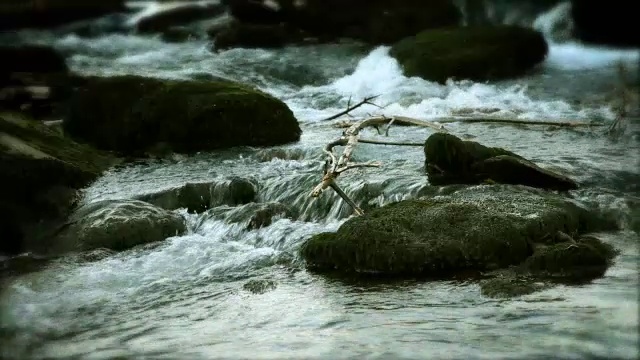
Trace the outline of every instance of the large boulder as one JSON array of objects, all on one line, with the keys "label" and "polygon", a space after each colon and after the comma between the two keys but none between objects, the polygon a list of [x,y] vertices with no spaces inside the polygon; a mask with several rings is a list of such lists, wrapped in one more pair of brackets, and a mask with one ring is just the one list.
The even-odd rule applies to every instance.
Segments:
[{"label": "large boulder", "polygon": [[177,213],[165,210],[148,203],[137,200],[104,200],[93,203],[82,205],[75,210],[57,236],[51,251],[58,253],[62,253],[70,251],[83,251],[104,248],[117,251],[127,250],[135,246],[164,240],[170,237],[183,234],[186,230],[186,223],[184,218]]},{"label": "large boulder", "polygon": [[24,28],[46,28],[81,20],[95,18],[106,14],[126,11],[124,0],[103,0],[97,1],[75,0],[3,0],[0,4],[0,30],[6,30]]},{"label": "large boulder", "polygon": [[86,186],[95,179],[105,170],[117,162],[115,158],[86,146],[74,142],[61,136],[56,130],[14,114],[0,113],[0,167],[2,171],[3,185],[0,189],[0,234],[0,253],[15,254],[30,250],[41,242],[46,241],[60,222],[64,220],[73,208],[77,199],[76,190]]},{"label": "large boulder", "polygon": [[531,186],[532,187],[552,190],[565,191],[578,188],[578,184],[566,176],[544,169],[516,154],[502,148],[488,147],[473,141],[464,141],[453,135],[441,132],[433,133],[426,141],[424,146],[425,160],[425,168],[431,185],[496,183]]},{"label": "large boulder", "polygon": [[[343,273],[365,273],[435,277],[444,277],[471,271],[491,271],[521,264],[546,246],[561,243],[567,246],[574,244],[567,236],[555,236],[559,233],[572,235],[614,227],[594,213],[565,198],[528,188],[508,185],[485,186],[481,185],[454,190],[451,194],[420,199],[403,201],[372,210],[364,215],[349,219],[334,233],[322,233],[311,238],[302,247],[301,254],[311,269],[322,271],[337,271]],[[551,267],[543,261],[553,261],[553,256],[545,256],[545,260],[529,260],[546,268]]]},{"label": "large boulder", "polygon": [[602,1],[588,0],[571,0],[571,14],[573,19],[575,36],[584,42],[604,45],[628,47],[640,47],[640,33],[631,29],[629,25],[637,22],[637,11],[634,10],[634,2],[623,0]]},{"label": "large boulder", "polygon": [[191,153],[240,146],[269,146],[298,141],[302,131],[291,110],[281,101],[252,87],[225,81],[191,81],[154,79],[135,76],[103,77],[88,78],[85,85],[79,88],[70,101],[69,110],[63,125],[65,133],[73,138],[93,145],[100,149],[111,150],[131,156],[141,156],[148,152],[156,151],[160,148],[181,153]]},{"label": "large boulder", "polygon": [[[246,0],[227,0],[232,16],[239,21],[241,25],[233,25],[226,29],[219,31],[214,39],[217,47],[220,42],[226,47],[269,47],[308,42],[310,38],[315,38],[314,42],[333,42],[341,38],[350,38],[374,45],[383,44],[390,44],[427,29],[458,25],[461,19],[461,11],[449,0],[402,0],[391,2],[384,0],[308,0],[304,1],[284,0],[266,2]],[[265,41],[259,41],[249,36],[238,36],[240,30],[243,34],[257,27],[268,29],[271,36]],[[285,29],[285,32],[277,32],[276,29]]]},{"label": "large boulder", "polygon": [[523,75],[545,59],[548,52],[548,45],[542,34],[532,29],[515,26],[474,26],[467,27],[427,30],[399,42],[391,48],[390,53],[399,62],[406,76],[416,76],[431,81],[443,83],[449,79],[483,81],[511,78]]}]

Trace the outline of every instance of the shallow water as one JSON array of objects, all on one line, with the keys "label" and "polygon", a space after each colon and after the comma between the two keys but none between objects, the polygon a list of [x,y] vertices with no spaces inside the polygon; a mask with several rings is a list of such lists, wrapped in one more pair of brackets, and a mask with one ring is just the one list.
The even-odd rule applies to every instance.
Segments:
[{"label": "shallow water", "polygon": [[[71,68],[82,73],[109,75],[132,73],[158,77],[195,78],[221,77],[253,84],[287,102],[300,120],[304,131],[301,142],[272,149],[237,149],[140,163],[112,170],[85,191],[85,202],[109,198],[127,198],[190,182],[207,181],[231,175],[252,179],[259,185],[259,201],[279,201],[296,209],[296,219],[280,219],[269,227],[249,231],[210,212],[198,215],[182,213],[189,219],[190,233],[157,244],[116,254],[103,253],[65,258],[48,265],[44,270],[6,280],[0,299],[0,357],[9,359],[214,358],[486,358],[583,357],[636,358],[638,351],[638,234],[629,229],[602,236],[622,252],[604,278],[582,286],[561,286],[508,301],[484,298],[475,282],[372,282],[336,280],[306,272],[296,250],[313,234],[336,229],[352,212],[330,191],[314,202],[307,195],[320,178],[323,159],[320,147],[341,132],[319,119],[343,110],[349,100],[380,94],[376,102],[386,108],[362,107],[353,114],[405,115],[425,119],[476,113],[536,120],[580,120],[610,123],[615,116],[610,99],[617,82],[616,67],[621,60],[629,69],[630,77],[637,73],[637,52],[583,46],[575,43],[552,44],[549,57],[535,73],[521,79],[488,84],[465,82],[440,85],[414,78],[405,78],[385,47],[370,50],[351,44],[277,50],[233,50],[212,55],[204,41],[170,45],[154,38],[110,34],[94,39],[29,32],[21,38],[51,44],[71,54]],[[633,128],[617,140],[602,135],[603,128],[561,130],[543,126],[511,126],[457,123],[445,125],[452,133],[490,145],[506,147],[544,166],[567,174],[585,185],[573,195],[616,212],[625,227],[633,209],[640,206],[640,132]],[[360,160],[382,160],[383,168],[357,170],[338,179],[344,188],[362,205],[378,205],[411,197],[425,184],[422,148],[359,145],[355,155]],[[396,127],[389,134],[393,140],[423,142],[432,130]],[[251,292],[249,284],[263,284],[264,292]],[[366,132],[368,138],[381,138],[373,132]]]}]

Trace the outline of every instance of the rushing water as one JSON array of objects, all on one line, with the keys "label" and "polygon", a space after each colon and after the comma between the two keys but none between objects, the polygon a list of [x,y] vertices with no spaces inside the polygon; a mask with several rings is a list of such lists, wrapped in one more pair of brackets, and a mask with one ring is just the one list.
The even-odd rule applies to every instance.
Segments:
[{"label": "rushing water", "polygon": [[[71,55],[70,66],[80,73],[109,75],[124,74],[182,78],[226,78],[253,84],[287,102],[301,122],[304,133],[299,143],[272,149],[237,149],[141,163],[112,170],[85,191],[84,201],[131,197],[190,182],[209,181],[234,174],[259,183],[259,202],[278,201],[293,207],[295,219],[282,219],[257,231],[229,222],[213,210],[196,216],[179,210],[189,220],[189,232],[156,245],[113,254],[103,252],[65,258],[48,265],[45,269],[7,280],[0,296],[0,357],[10,359],[65,359],[160,358],[183,359],[241,358],[486,358],[583,357],[636,358],[638,351],[638,234],[628,227],[634,210],[640,208],[640,133],[631,128],[623,138],[604,137],[602,128],[562,130],[547,127],[503,126],[483,124],[446,124],[450,132],[494,146],[506,147],[547,167],[566,173],[585,185],[575,195],[617,212],[625,230],[602,237],[622,251],[605,277],[583,286],[561,286],[508,301],[483,298],[476,283],[451,281],[386,283],[338,280],[309,273],[296,253],[300,246],[312,234],[335,229],[350,215],[350,209],[331,192],[314,201],[307,195],[320,177],[323,159],[320,147],[341,132],[320,119],[344,109],[349,99],[381,94],[376,101],[386,108],[362,107],[354,115],[373,113],[404,115],[425,119],[473,113],[537,120],[591,120],[609,123],[615,118],[611,100],[617,83],[616,66],[622,61],[634,82],[638,59],[636,52],[583,46],[572,42],[551,45],[549,57],[536,73],[525,78],[497,83],[452,82],[445,85],[404,77],[385,47],[369,50],[350,44],[276,50],[232,50],[213,55],[204,41],[169,45],[156,38],[113,34],[90,39],[41,33],[22,34],[22,40],[52,44]],[[379,205],[413,196],[425,183],[422,149],[359,144],[355,155],[360,160],[382,160],[384,168],[356,170],[339,178],[345,190],[363,205]],[[422,143],[432,130],[400,127],[390,129],[392,138]]]}]

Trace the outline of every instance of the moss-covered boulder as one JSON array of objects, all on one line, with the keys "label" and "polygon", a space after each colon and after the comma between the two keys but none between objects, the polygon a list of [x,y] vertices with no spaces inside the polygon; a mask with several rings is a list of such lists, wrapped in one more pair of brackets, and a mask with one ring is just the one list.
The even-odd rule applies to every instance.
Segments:
[{"label": "moss-covered boulder", "polygon": [[169,237],[183,234],[186,230],[185,219],[179,214],[159,208],[146,202],[135,200],[105,200],[83,205],[75,210],[57,236],[51,251],[58,253],[62,253],[70,251],[83,251],[103,248],[118,251],[126,250],[136,246],[164,240]]},{"label": "moss-covered boulder", "polygon": [[449,0],[397,0],[393,2],[385,0],[307,0],[303,2],[288,0],[275,0],[276,6],[270,6],[264,3],[247,0],[227,0],[231,15],[238,21],[235,25],[230,25],[229,29],[218,32],[215,38],[216,49],[232,47],[273,47],[310,42],[334,42],[342,38],[350,38],[374,45],[383,44],[391,44],[408,36],[412,36],[423,30],[449,26],[457,26],[461,19],[460,10]]},{"label": "moss-covered boulder", "polygon": [[391,48],[390,53],[399,62],[406,76],[416,76],[427,80],[443,83],[448,79],[484,81],[511,78],[523,75],[545,59],[548,51],[548,45],[542,34],[534,30],[515,26],[478,26],[476,27],[467,27],[427,30],[399,42]]},{"label": "moss-covered boulder", "polygon": [[577,183],[566,176],[544,169],[516,154],[502,148],[488,147],[473,141],[465,141],[453,135],[441,132],[433,133],[426,141],[424,146],[425,160],[425,167],[430,184],[435,185],[497,183],[523,185],[539,188],[564,191],[578,188]]},{"label": "moss-covered boulder", "polygon": [[[468,187],[453,192],[449,195],[403,201],[372,210],[363,216],[351,218],[334,233],[324,233],[314,236],[303,245],[301,252],[310,269],[348,273],[370,273],[435,277],[446,276],[462,272],[495,270],[524,263],[538,248],[537,243],[548,241],[550,235],[559,232],[575,234],[596,230],[602,227],[586,209],[562,197],[523,187],[505,185]],[[581,258],[587,263],[590,258]]]},{"label": "moss-covered boulder", "polygon": [[86,79],[85,85],[79,88],[72,98],[63,126],[65,134],[77,140],[91,144],[100,149],[111,150],[131,156],[140,156],[161,148],[181,153],[189,153],[240,146],[269,146],[293,142],[299,140],[301,132],[298,122],[289,108],[282,101],[251,87],[227,81],[191,81],[154,79],[135,76],[119,76],[106,78],[94,77]]},{"label": "moss-covered boulder", "polygon": [[0,167],[2,171],[3,184],[0,188],[0,235],[0,253],[14,254],[29,250],[47,240],[60,221],[64,221],[76,202],[76,190],[86,186],[95,179],[105,170],[117,162],[116,158],[63,137],[56,130],[42,124],[15,114],[0,113]]}]

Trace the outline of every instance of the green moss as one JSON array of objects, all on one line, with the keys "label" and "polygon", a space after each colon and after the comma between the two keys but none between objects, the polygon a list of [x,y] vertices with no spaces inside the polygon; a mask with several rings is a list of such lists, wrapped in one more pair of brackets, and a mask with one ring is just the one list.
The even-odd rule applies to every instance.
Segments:
[{"label": "green moss", "polygon": [[[436,132],[427,138],[424,148],[426,169],[429,174],[429,182],[433,185],[439,185],[457,183],[481,183],[484,179],[479,177],[473,172],[471,168],[474,163],[494,157],[502,155],[507,155],[519,158],[521,157],[516,154],[501,148],[485,146],[473,141],[465,141],[451,134],[440,132]],[[441,174],[440,170],[446,172]]]},{"label": "green moss", "polygon": [[400,202],[375,209],[360,217],[353,218],[344,223],[335,234],[321,234],[311,238],[302,248],[301,253],[311,268],[322,270],[339,270],[345,272],[377,272],[387,274],[414,274],[439,276],[447,273],[470,270],[491,270],[521,263],[532,254],[532,244],[546,234],[560,231],[575,233],[583,220],[577,207],[561,198],[529,191],[522,188],[505,186],[478,186],[429,200],[412,200]]},{"label": "green moss", "polygon": [[281,101],[250,87],[225,81],[187,81],[151,79],[134,76],[92,78],[72,99],[69,112],[64,123],[65,133],[75,138],[89,143],[103,149],[116,151],[130,155],[138,156],[160,143],[166,143],[173,151],[187,153],[239,146],[270,146],[299,140],[301,130],[290,109]]},{"label": "green moss", "polygon": [[519,184],[539,188],[565,191],[578,188],[577,183],[567,177],[542,168],[516,154],[504,149],[495,147],[488,147],[472,141],[465,141],[451,134],[436,132],[426,140],[424,148],[425,158],[425,166],[431,185],[464,184]]},{"label": "green moss", "polygon": [[392,47],[390,54],[398,60],[407,76],[418,76],[428,80],[444,83],[450,77],[458,80],[467,79],[479,81],[503,79],[522,75],[546,58],[548,46],[542,34],[534,30],[513,26],[488,26],[486,27],[468,27],[428,30],[401,41]]}]

